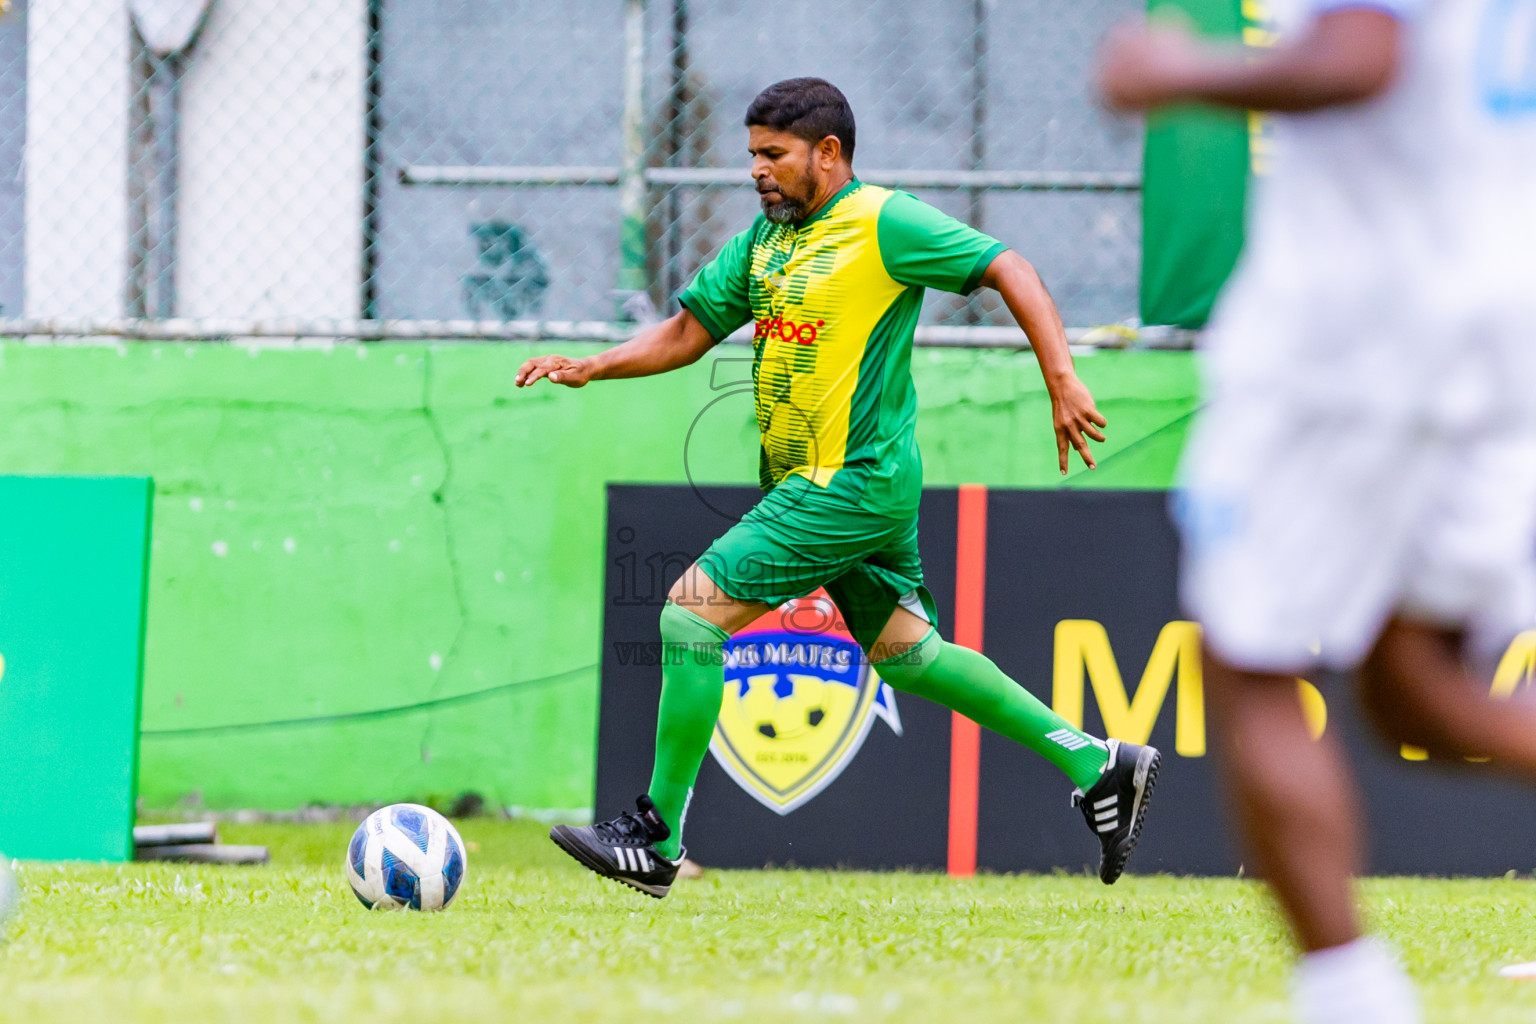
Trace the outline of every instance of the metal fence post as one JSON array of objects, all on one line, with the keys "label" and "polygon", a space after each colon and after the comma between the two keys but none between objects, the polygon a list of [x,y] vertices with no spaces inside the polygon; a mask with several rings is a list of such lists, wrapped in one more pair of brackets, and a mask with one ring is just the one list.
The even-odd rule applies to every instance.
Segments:
[{"label": "metal fence post", "polygon": [[644,176],[644,32],[645,0],[625,0],[625,51],[623,85],[622,142],[619,190],[621,215],[621,264],[617,286],[619,291],[620,319],[627,319],[621,308],[627,299],[646,288],[645,258],[646,254],[645,220],[646,186]]},{"label": "metal fence post", "polygon": [[[992,0],[973,0],[972,11],[971,124],[971,135],[967,169],[974,173],[985,170],[987,159],[986,125],[988,104],[988,10]],[[978,230],[984,230],[985,190],[974,188],[968,192],[968,223]],[[968,298],[965,313],[966,323],[981,324],[985,315],[980,297],[973,295]]]},{"label": "metal fence post", "polygon": [[[688,0],[672,0],[671,49],[669,69],[669,90],[663,135],[666,167],[683,166],[684,134],[684,119],[688,116],[690,60],[688,48]],[[681,286],[680,262],[683,245],[681,218],[683,214],[679,191],[674,187],[666,192],[663,209],[661,299],[664,306]]]},{"label": "metal fence post", "polygon": [[150,315],[161,318],[174,316],[176,307],[175,278],[177,221],[176,194],[178,183],[180,100],[182,60],[178,53],[169,56],[151,55],[147,89],[149,117],[152,126],[150,196],[147,221],[149,239],[145,255],[146,269],[144,285],[148,298],[146,305]]}]

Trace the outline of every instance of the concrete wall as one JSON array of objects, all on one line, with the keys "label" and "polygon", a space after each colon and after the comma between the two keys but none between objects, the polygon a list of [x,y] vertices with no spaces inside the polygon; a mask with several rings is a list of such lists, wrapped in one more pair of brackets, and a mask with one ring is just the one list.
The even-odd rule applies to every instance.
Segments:
[{"label": "concrete wall", "polygon": [[[513,389],[512,374],[533,349],[523,345],[389,345],[288,350],[212,345],[49,347],[0,343],[0,473],[147,474],[156,479],[140,794],[153,807],[193,798],[215,807],[290,808],[310,801],[349,803],[478,791],[496,804],[579,809],[591,803],[604,548],[604,487],[609,481],[681,482],[688,427],[715,398],[710,361],[666,377],[594,385],[580,391]],[[929,483],[1058,486],[1047,399],[1029,355],[919,351],[914,368],[922,405],[919,431]],[[1166,486],[1195,400],[1193,363],[1187,354],[1126,353],[1078,360],[1112,426],[1098,473],[1075,472],[1067,486]],[[756,479],[755,427],[747,398],[711,406],[687,458],[695,479],[748,484]]]}]

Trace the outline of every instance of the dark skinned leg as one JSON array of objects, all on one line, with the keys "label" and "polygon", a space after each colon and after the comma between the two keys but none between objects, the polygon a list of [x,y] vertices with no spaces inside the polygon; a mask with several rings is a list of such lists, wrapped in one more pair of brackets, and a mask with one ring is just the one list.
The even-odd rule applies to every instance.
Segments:
[{"label": "dark skinned leg", "polygon": [[1359,865],[1356,800],[1343,752],[1334,738],[1312,739],[1301,707],[1295,677],[1251,673],[1228,666],[1208,650],[1205,656],[1206,694],[1222,761],[1222,775],[1251,866],[1271,885],[1303,949],[1309,952],[1340,946],[1359,937],[1360,929],[1351,880]]},{"label": "dark skinned leg", "polygon": [[1536,706],[1522,701],[1500,701],[1490,698],[1487,684],[1471,675],[1464,666],[1462,634],[1442,628],[1395,619],[1388,624],[1361,673],[1362,702],[1379,730],[1392,741],[1421,747],[1437,758],[1492,757],[1495,767],[1530,780],[1536,780]]}]

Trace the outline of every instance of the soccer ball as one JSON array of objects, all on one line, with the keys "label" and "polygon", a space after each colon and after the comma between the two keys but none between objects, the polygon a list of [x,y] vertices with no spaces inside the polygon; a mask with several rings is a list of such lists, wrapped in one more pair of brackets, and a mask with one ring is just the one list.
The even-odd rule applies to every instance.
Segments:
[{"label": "soccer ball", "polygon": [[394,804],[374,812],[357,828],[347,850],[346,871],[354,894],[369,909],[390,909],[441,910],[454,900],[468,865],[463,841],[450,822],[435,811],[417,804]]},{"label": "soccer ball", "polygon": [[825,683],[816,677],[802,674],[785,674],[772,679],[771,684],[754,680],[743,702],[743,709],[759,734],[771,740],[794,740],[810,732],[826,718],[827,693]]}]

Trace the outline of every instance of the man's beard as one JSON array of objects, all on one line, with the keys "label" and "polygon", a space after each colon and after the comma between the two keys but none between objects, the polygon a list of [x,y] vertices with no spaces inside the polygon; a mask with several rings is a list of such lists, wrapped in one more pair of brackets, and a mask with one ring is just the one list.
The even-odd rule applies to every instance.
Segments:
[{"label": "man's beard", "polygon": [[796,222],[804,218],[806,210],[806,202],[785,196],[779,202],[763,206],[763,212],[767,220],[775,224],[783,224]]},{"label": "man's beard", "polygon": [[782,184],[778,189],[781,199],[776,203],[762,207],[766,219],[775,224],[793,223],[803,219],[806,215],[809,203],[816,193],[812,176],[812,162],[807,160],[802,176],[802,182],[809,183],[808,194],[802,197],[791,196]]}]

